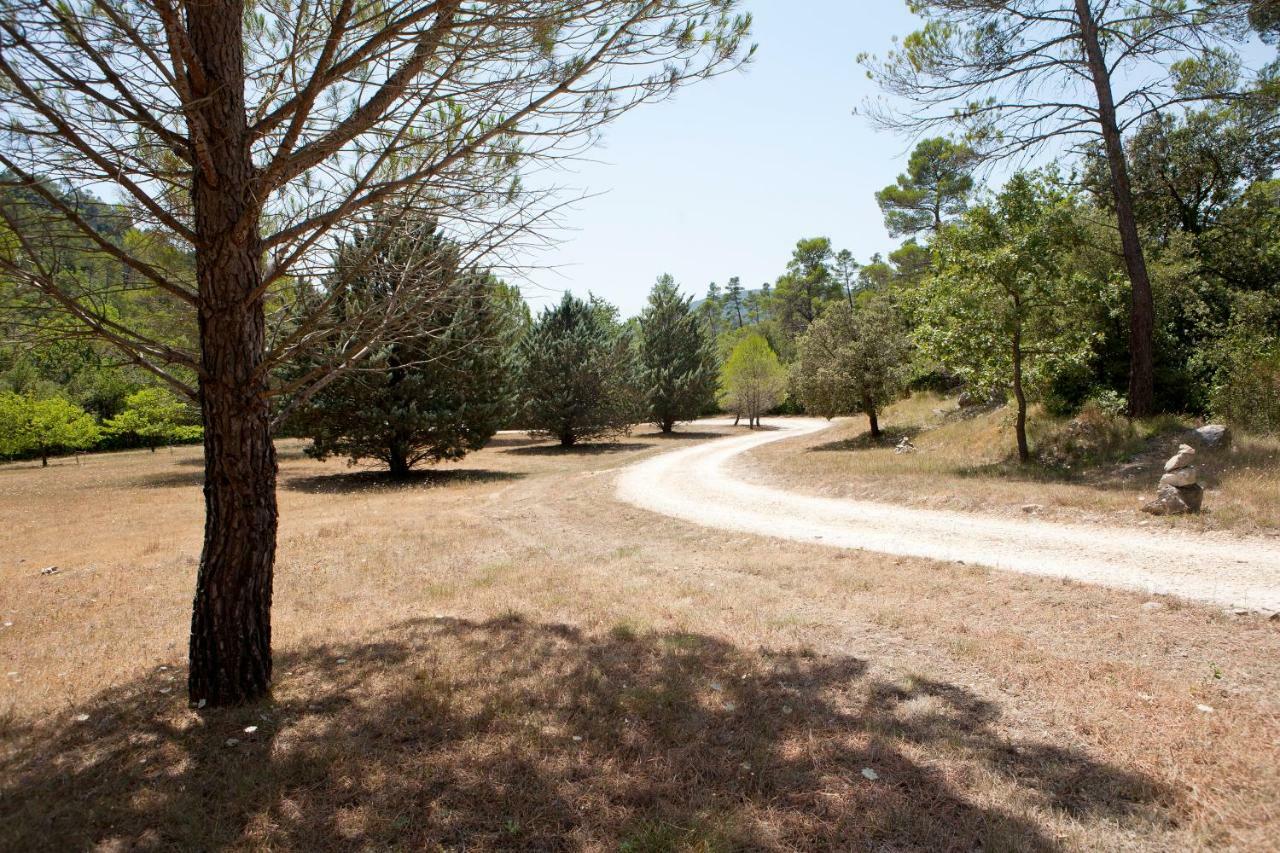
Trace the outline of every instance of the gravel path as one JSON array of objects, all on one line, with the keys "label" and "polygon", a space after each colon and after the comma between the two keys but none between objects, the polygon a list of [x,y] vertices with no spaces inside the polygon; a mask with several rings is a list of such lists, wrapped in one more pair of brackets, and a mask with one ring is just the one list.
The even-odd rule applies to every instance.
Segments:
[{"label": "gravel path", "polygon": [[1002,518],[973,514],[911,508],[885,503],[806,496],[732,477],[725,465],[736,456],[767,443],[815,432],[830,425],[828,421],[798,418],[774,421],[773,429],[704,442],[649,458],[622,471],[617,485],[618,499],[645,509],[706,526],[830,546],[949,561],[962,561],[1025,573],[1060,577],[1153,593],[1167,594],[1256,610],[1280,611],[1280,541],[1164,529],[1154,530]]}]

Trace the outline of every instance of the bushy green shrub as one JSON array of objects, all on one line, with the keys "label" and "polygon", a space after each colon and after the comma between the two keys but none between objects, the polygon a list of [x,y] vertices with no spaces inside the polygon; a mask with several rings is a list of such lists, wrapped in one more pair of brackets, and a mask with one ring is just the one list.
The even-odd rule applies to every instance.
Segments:
[{"label": "bushy green shrub", "polygon": [[1280,300],[1265,294],[1251,294],[1238,300],[1231,326],[1211,350],[1209,356],[1215,367],[1215,379],[1211,393],[1211,408],[1214,414],[1233,424],[1255,432],[1280,433]]}]

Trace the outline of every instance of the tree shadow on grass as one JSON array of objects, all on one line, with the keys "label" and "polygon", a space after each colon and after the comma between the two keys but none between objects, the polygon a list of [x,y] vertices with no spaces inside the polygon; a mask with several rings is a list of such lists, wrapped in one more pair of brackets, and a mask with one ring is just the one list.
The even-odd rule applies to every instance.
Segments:
[{"label": "tree shadow on grass", "polygon": [[[175,671],[157,672],[34,725],[10,720],[0,731],[8,746],[0,756],[0,848],[18,850],[252,847],[282,850],[369,849],[567,850],[572,849],[803,849],[1054,850],[1060,842],[1028,815],[1062,810],[1078,820],[1166,827],[1174,795],[1149,778],[1049,743],[1010,740],[997,730],[998,706],[957,685],[926,681],[891,683],[872,679],[861,659],[741,649],[711,637],[693,634],[584,634],[572,627],[508,618],[482,623],[445,619],[413,621],[388,630],[375,642],[322,646],[278,654],[274,698],[254,706],[197,714],[159,688],[175,683]],[[962,789],[954,780],[993,777],[1013,792],[1008,808]]]},{"label": "tree shadow on grass", "polygon": [[676,428],[673,432],[667,433],[655,432],[650,436],[646,436],[660,441],[694,440],[711,439],[725,437],[736,434],[722,431],[711,431],[683,430]]},{"label": "tree shadow on grass", "polygon": [[128,485],[145,489],[166,488],[201,487],[204,482],[204,475],[203,464],[200,467],[186,470],[177,470],[145,475],[131,479]]},{"label": "tree shadow on grass", "polygon": [[579,444],[567,447],[557,444],[539,444],[510,448],[501,452],[520,455],[543,456],[553,456],[598,455],[627,452],[645,449],[650,445],[634,442],[601,442]]},{"label": "tree shadow on grass", "polygon": [[394,477],[385,471],[361,471],[348,473],[305,476],[282,477],[280,483],[281,487],[288,490],[312,494],[347,494],[367,492],[401,491],[455,485],[512,481],[524,477],[524,473],[476,469],[426,469],[411,471],[403,477]]},{"label": "tree shadow on grass", "polygon": [[918,425],[902,425],[883,428],[883,434],[877,438],[873,438],[868,431],[864,431],[853,437],[829,442],[809,447],[806,452],[843,452],[876,449],[892,448],[903,438],[913,438],[923,432],[923,427]]}]

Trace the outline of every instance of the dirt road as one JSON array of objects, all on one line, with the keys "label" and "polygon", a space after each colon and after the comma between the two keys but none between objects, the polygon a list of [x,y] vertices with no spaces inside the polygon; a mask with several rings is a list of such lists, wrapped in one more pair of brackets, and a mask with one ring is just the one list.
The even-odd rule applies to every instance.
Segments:
[{"label": "dirt road", "polygon": [[761,445],[825,429],[830,422],[814,419],[779,419],[767,430],[715,440],[652,457],[624,470],[618,480],[617,497],[638,507],[710,527],[809,542],[833,547],[980,564],[1011,571],[1060,577],[1259,610],[1280,611],[1280,541],[1204,534],[1162,528],[1153,530],[990,517],[982,515],[910,508],[887,503],[845,500],[802,495],[736,477],[727,469],[734,458]]}]

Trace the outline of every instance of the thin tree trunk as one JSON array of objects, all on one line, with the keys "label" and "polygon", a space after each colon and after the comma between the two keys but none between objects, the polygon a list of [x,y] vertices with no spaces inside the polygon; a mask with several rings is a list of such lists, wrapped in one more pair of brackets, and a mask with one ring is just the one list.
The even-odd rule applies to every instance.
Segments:
[{"label": "thin tree trunk", "polygon": [[674,424],[674,420],[667,418],[662,421],[660,428],[662,433],[669,434],[673,432]]},{"label": "thin tree trunk", "polygon": [[195,706],[222,706],[251,701],[268,693],[272,668],[270,611],[277,524],[276,459],[271,435],[266,380],[259,369],[264,359],[265,327],[262,299],[248,301],[261,283],[258,208],[252,187],[254,173],[246,125],[241,23],[244,9],[238,0],[203,0],[187,5],[187,27],[195,56],[207,81],[207,91],[199,92],[214,180],[197,167],[192,192],[195,227],[201,246],[196,265],[202,368],[200,399],[204,426],[206,519],[203,550],[194,597],[189,660],[188,697]]},{"label": "thin tree trunk", "polygon": [[1098,117],[1111,176],[1112,192],[1127,273],[1131,283],[1130,308],[1130,340],[1129,413],[1135,417],[1143,417],[1154,413],[1154,303],[1149,276],[1137,226],[1123,143],[1117,121],[1109,73],[1099,41],[1098,31],[1088,0],[1075,0],[1083,45],[1099,105]]},{"label": "thin tree trunk", "polygon": [[42,467],[48,467],[48,458],[47,454],[42,453],[41,458],[42,463]]},{"label": "thin tree trunk", "polygon": [[1020,343],[1021,332],[1019,328],[1014,334],[1012,351],[1013,369],[1013,389],[1017,408],[1015,429],[1017,442],[1019,462],[1025,464],[1030,460],[1029,448],[1026,432],[1027,406],[1022,377],[1022,362],[1023,358]]}]

